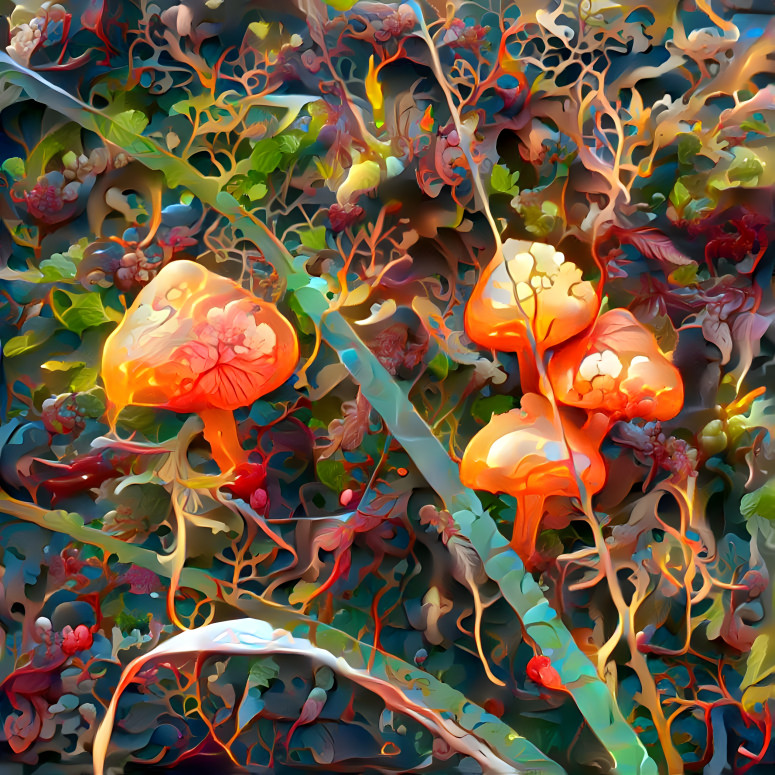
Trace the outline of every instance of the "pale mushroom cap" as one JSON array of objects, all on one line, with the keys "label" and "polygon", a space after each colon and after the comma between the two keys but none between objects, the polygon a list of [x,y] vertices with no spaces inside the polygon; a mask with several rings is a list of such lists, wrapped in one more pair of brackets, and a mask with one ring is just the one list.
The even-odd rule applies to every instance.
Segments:
[{"label": "pale mushroom cap", "polygon": [[465,319],[466,331],[472,340],[485,347],[516,351],[529,343],[529,330],[540,350],[551,347],[575,335],[592,323],[599,307],[597,296],[591,283],[583,279],[581,270],[549,244],[509,239],[504,242],[501,254],[495,256],[479,279],[466,309]]},{"label": "pale mushroom cap", "polygon": [[273,305],[258,299],[234,282],[190,261],[176,261],[169,264],[140,292],[119,326],[107,340],[103,353],[102,374],[108,398],[117,410],[129,405],[162,406],[180,411],[201,411],[207,408],[233,409],[247,405],[274,389],[291,376],[298,360],[298,343],[292,326]]},{"label": "pale mushroom cap", "polygon": [[683,382],[679,371],[661,351],[653,333],[640,324],[627,309],[616,309],[605,313],[597,320],[588,337],[581,341],[573,342],[554,352],[548,366],[548,374],[558,399],[564,403],[589,410],[607,412],[613,419],[638,417],[650,421],[672,419],[682,408],[684,397]]}]

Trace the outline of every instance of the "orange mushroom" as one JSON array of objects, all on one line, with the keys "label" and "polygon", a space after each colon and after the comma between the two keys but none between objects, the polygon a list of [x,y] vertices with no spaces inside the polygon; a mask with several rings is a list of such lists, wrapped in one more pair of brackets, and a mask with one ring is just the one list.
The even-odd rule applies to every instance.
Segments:
[{"label": "orange mushroom", "polygon": [[240,445],[232,411],[249,404],[278,387],[292,375],[299,357],[297,336],[288,320],[270,303],[260,300],[231,280],[218,275],[193,262],[180,260],[169,264],[140,292],[119,326],[106,340],[102,363],[102,377],[111,406],[110,419],[113,425],[121,410],[128,405],[152,406],[199,414],[205,425],[205,437],[211,446],[213,456],[224,473],[248,458]]},{"label": "orange mushroom", "polygon": [[518,353],[530,347],[529,329],[536,344],[539,354],[577,334],[592,323],[598,311],[599,301],[592,283],[582,279],[582,271],[549,244],[509,239],[503,243],[503,248],[489,264],[480,277],[465,310],[465,329],[469,337],[480,346],[498,350]]},{"label": "orange mushroom", "polygon": [[565,345],[552,354],[547,371],[557,399],[565,404],[607,413],[612,420],[642,418],[648,421],[667,420],[676,416],[683,406],[684,390],[680,373],[661,351],[653,334],[635,319],[627,309],[617,309],[602,314],[588,335]]},{"label": "orange mushroom", "polygon": [[487,426],[474,436],[464,452],[460,470],[461,480],[466,486],[495,493],[507,493],[516,497],[518,504],[511,545],[527,566],[534,551],[547,497],[554,495],[581,497],[580,484],[586,496],[598,492],[605,483],[605,466],[598,447],[609,426],[606,415],[592,414],[582,426],[569,410],[556,414],[547,398],[530,392],[522,397],[521,409],[493,416]]}]

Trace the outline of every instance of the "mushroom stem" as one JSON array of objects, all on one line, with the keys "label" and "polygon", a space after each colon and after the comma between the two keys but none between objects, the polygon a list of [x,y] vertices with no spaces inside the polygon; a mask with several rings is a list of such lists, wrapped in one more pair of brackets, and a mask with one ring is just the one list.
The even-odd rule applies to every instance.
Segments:
[{"label": "mushroom stem", "polygon": [[545,495],[541,494],[523,494],[517,495],[517,507],[510,546],[520,557],[529,570],[529,561],[535,550],[537,538],[543,515]]},{"label": "mushroom stem", "polygon": [[521,348],[516,352],[519,368],[519,375],[521,390],[525,393],[541,392],[542,382],[536,360],[536,355],[532,350],[525,348]]},{"label": "mushroom stem", "polygon": [[232,411],[216,408],[208,408],[200,411],[199,415],[204,424],[204,438],[210,445],[213,458],[218,465],[222,473],[226,473],[243,463],[248,463],[248,454],[242,448],[238,437],[236,425]]}]

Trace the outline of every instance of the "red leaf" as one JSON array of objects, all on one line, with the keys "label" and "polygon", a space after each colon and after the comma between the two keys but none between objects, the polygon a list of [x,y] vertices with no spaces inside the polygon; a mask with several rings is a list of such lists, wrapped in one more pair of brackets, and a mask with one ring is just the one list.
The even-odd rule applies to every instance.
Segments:
[{"label": "red leaf", "polygon": [[634,246],[645,257],[678,266],[696,264],[693,260],[679,251],[668,237],[656,229],[648,228],[630,231],[614,227],[613,231],[620,241]]},{"label": "red leaf", "polygon": [[368,432],[371,406],[359,391],[356,401],[345,401],[342,405],[344,417],[333,421],[329,424],[328,431],[331,443],[320,456],[320,460],[328,457],[341,447],[345,451],[355,450],[361,445],[364,435]]}]

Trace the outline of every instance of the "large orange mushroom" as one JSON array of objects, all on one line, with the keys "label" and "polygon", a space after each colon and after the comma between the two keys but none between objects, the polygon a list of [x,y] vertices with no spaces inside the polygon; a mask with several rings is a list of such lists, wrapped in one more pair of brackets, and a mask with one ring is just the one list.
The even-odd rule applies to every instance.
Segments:
[{"label": "large orange mushroom", "polygon": [[555,412],[549,400],[541,395],[530,393],[523,396],[520,409],[493,416],[487,426],[474,436],[464,452],[460,470],[461,480],[466,486],[495,493],[506,493],[515,497],[518,503],[511,545],[528,566],[534,551],[547,497],[554,495],[581,497],[597,493],[605,483],[605,467],[599,448],[608,427],[608,417],[597,413],[589,416],[583,425],[567,410]]},{"label": "large orange mushroom", "polygon": [[530,347],[530,331],[539,354],[577,334],[592,323],[599,309],[599,301],[593,285],[582,278],[582,271],[549,244],[509,239],[480,276],[465,310],[465,329],[469,337],[482,347],[518,353]]},{"label": "large orange mushroom", "polygon": [[233,410],[248,405],[278,387],[292,375],[298,360],[298,341],[291,323],[270,303],[260,300],[231,280],[220,276],[193,262],[180,260],[169,264],[140,292],[119,326],[108,338],[103,352],[102,377],[111,407],[110,418],[113,425],[122,408],[130,405],[153,406],[198,414],[204,422],[206,439],[221,470],[225,472],[248,459],[238,440]]},{"label": "large orange mushroom", "polygon": [[640,324],[627,309],[615,309],[601,315],[587,336],[566,344],[552,354],[547,371],[557,399],[563,403],[593,411],[606,412],[612,420],[640,418],[650,421],[671,419],[679,413],[683,405],[684,391],[680,373],[661,351],[653,333]]}]

